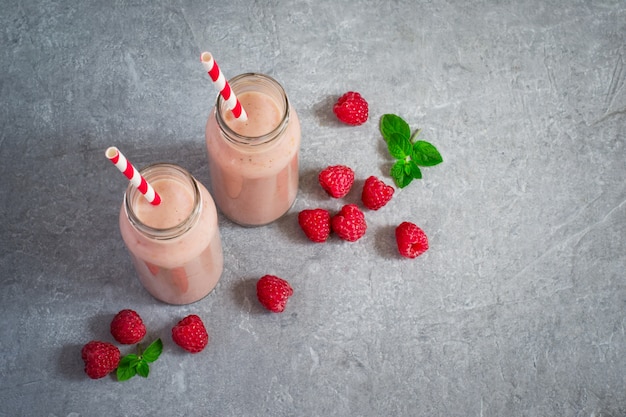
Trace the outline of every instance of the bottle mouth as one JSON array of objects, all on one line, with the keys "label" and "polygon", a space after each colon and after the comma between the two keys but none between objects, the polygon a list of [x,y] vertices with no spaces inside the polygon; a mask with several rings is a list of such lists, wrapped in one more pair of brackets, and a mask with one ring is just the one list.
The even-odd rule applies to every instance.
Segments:
[{"label": "bottle mouth", "polygon": [[223,115],[230,110],[226,108],[226,102],[219,93],[215,105],[216,119],[219,127],[229,141],[240,144],[246,145],[257,146],[270,142],[280,136],[285,130],[288,124],[290,115],[290,107],[288,98],[282,86],[273,78],[264,74],[256,73],[245,73],[236,76],[228,81],[236,97],[246,92],[253,91],[261,92],[270,96],[278,106],[282,113],[281,119],[277,126],[267,133],[257,136],[250,136],[242,135],[233,130],[226,122]]},{"label": "bottle mouth", "polygon": [[[138,200],[144,197],[135,186],[129,184],[124,195],[124,208],[130,223],[140,232],[147,237],[157,240],[169,240],[174,239],[184,234],[192,228],[197,222],[202,204],[202,197],[196,181],[190,173],[178,165],[166,163],[155,163],[142,168],[140,172],[147,182],[156,182],[161,179],[166,179],[175,181],[179,183],[181,187],[185,187],[191,190],[193,198],[192,208],[189,214],[179,223],[173,226],[164,228],[153,227],[146,224],[139,218],[134,208]],[[155,209],[159,209],[158,205]]]}]

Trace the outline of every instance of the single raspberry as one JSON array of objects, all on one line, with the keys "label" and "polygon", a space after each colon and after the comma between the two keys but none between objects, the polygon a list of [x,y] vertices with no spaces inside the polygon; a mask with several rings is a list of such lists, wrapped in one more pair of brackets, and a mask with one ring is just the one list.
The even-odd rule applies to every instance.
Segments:
[{"label": "single raspberry", "polygon": [[366,122],[368,118],[368,103],[359,93],[350,91],[340,97],[333,107],[333,111],[339,120],[350,125],[360,125]]},{"label": "single raspberry", "polygon": [[121,355],[119,349],[111,343],[98,341],[90,341],[81,349],[81,355],[85,365],[84,369],[86,373],[90,378],[95,379],[103,378],[117,368],[120,361],[120,357]]},{"label": "single raspberry", "polygon": [[386,184],[382,181],[371,175],[365,182],[362,193],[362,203],[368,208],[372,210],[377,210],[386,205],[392,197],[394,193],[394,188]]},{"label": "single raspberry", "polygon": [[428,239],[424,231],[414,224],[410,222],[403,222],[397,227],[395,232],[398,249],[401,255],[408,258],[414,258],[422,254],[429,248]]},{"label": "single raspberry", "polygon": [[258,280],[257,285],[257,296],[261,304],[267,309],[273,312],[278,313],[283,312],[289,297],[293,295],[293,290],[289,283],[285,280],[276,276],[270,275],[265,275]]},{"label": "single raspberry", "polygon": [[335,198],[341,198],[348,194],[354,182],[354,172],[351,168],[344,165],[337,165],[333,166],[329,166],[320,172],[318,176],[318,180],[323,189],[331,196]]},{"label": "single raspberry", "polygon": [[205,327],[200,317],[196,315],[188,315],[177,323],[172,329],[172,338],[174,342],[182,348],[192,353],[197,353],[203,350],[207,345],[209,341],[209,337]]},{"label": "single raspberry", "polygon": [[328,238],[330,234],[330,213],[326,210],[319,208],[315,209],[310,209],[302,210],[298,215],[298,222],[305,234],[311,241],[319,243],[325,242]]},{"label": "single raspberry", "polygon": [[122,344],[134,344],[140,342],[146,334],[146,328],[140,316],[135,311],[128,309],[124,309],[117,313],[114,317],[110,325],[110,331],[116,341]]},{"label": "single raspberry", "polygon": [[342,239],[348,241],[353,242],[361,238],[366,233],[367,226],[363,212],[354,204],[344,205],[339,213],[332,217],[331,222],[332,230]]}]

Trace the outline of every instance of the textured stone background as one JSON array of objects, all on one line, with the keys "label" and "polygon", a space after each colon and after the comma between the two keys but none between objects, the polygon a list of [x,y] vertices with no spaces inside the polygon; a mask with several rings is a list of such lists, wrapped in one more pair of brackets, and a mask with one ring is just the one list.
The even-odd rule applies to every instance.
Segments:
[{"label": "textured stone background", "polygon": [[[623,0],[435,1],[270,1],[103,1],[0,0],[0,385],[0,416],[488,416],[626,416],[626,151],[626,4]],[[115,144],[139,167],[158,160],[179,163],[208,185],[203,130],[216,93],[198,59],[204,49],[212,52],[228,77],[251,70],[267,73],[282,82],[302,121],[301,185],[295,206],[286,217],[264,228],[244,229],[220,217],[226,268],[217,290],[196,304],[180,307],[163,305],[150,297],[138,283],[117,228],[117,214],[126,182],[104,157],[104,149]],[[366,212],[369,233],[355,244],[335,240],[319,245],[308,242],[297,225],[297,211],[317,206],[336,211],[346,202],[358,202],[363,179],[374,174],[390,182],[388,158],[377,125],[383,113],[398,113],[442,151],[444,164],[424,170],[424,179],[396,192],[393,202],[379,212]],[[110,340],[108,321],[121,308],[134,308],[146,319],[150,338],[163,337],[166,349],[148,378],[88,380],[83,372],[79,349],[90,339]],[[169,338],[170,326],[190,312],[204,317],[211,336],[210,346],[198,356],[182,353]],[[254,280],[269,272],[290,280],[296,292],[283,315],[265,313],[255,298]],[[317,172],[329,164],[350,164],[358,175],[355,190],[343,201],[329,200],[316,183]],[[413,261],[398,257],[392,229],[403,220],[414,221],[430,235],[431,250]],[[347,90],[360,91],[370,104],[371,121],[360,127],[341,126],[330,112],[333,101]]]}]

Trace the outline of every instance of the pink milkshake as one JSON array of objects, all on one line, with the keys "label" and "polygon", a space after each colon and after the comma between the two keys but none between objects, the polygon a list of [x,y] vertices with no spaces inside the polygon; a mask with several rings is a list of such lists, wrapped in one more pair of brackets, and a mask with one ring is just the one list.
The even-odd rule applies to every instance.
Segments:
[{"label": "pink milkshake", "polygon": [[150,205],[133,185],[128,187],[120,213],[119,221],[122,237],[129,251],[141,282],[148,292],[161,301],[172,304],[187,304],[203,299],[216,285],[223,270],[223,256],[215,205],[211,196],[203,185],[198,182],[185,170],[178,166],[169,164],[156,164],[145,168],[141,173],[161,197],[161,202],[158,206]]},{"label": "pink milkshake", "polygon": [[218,96],[215,108],[211,112],[206,125],[206,136],[212,193],[219,208],[229,219],[243,226],[257,226],[270,223],[285,214],[295,201],[298,188],[299,174],[300,124],[296,111],[291,107],[286,95],[280,84],[270,77],[260,74],[242,74],[230,81],[230,85],[249,117],[245,122],[235,119],[230,111],[226,109],[222,97]]}]

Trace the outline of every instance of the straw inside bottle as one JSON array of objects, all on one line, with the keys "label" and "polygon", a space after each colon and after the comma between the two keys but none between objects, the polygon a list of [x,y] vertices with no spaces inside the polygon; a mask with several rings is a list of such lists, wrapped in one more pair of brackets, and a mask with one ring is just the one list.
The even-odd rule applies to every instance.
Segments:
[{"label": "straw inside bottle", "polygon": [[201,55],[201,61],[219,93],[225,101],[226,106],[233,114],[236,118],[243,121],[247,120],[247,114],[241,105],[240,101],[237,98],[213,57],[209,52],[203,52]]},{"label": "straw inside bottle", "polygon": [[109,147],[105,153],[106,157],[129,179],[132,185],[136,187],[151,205],[160,205],[161,199],[154,189],[145,179],[140,173],[125,157],[116,147]]}]

